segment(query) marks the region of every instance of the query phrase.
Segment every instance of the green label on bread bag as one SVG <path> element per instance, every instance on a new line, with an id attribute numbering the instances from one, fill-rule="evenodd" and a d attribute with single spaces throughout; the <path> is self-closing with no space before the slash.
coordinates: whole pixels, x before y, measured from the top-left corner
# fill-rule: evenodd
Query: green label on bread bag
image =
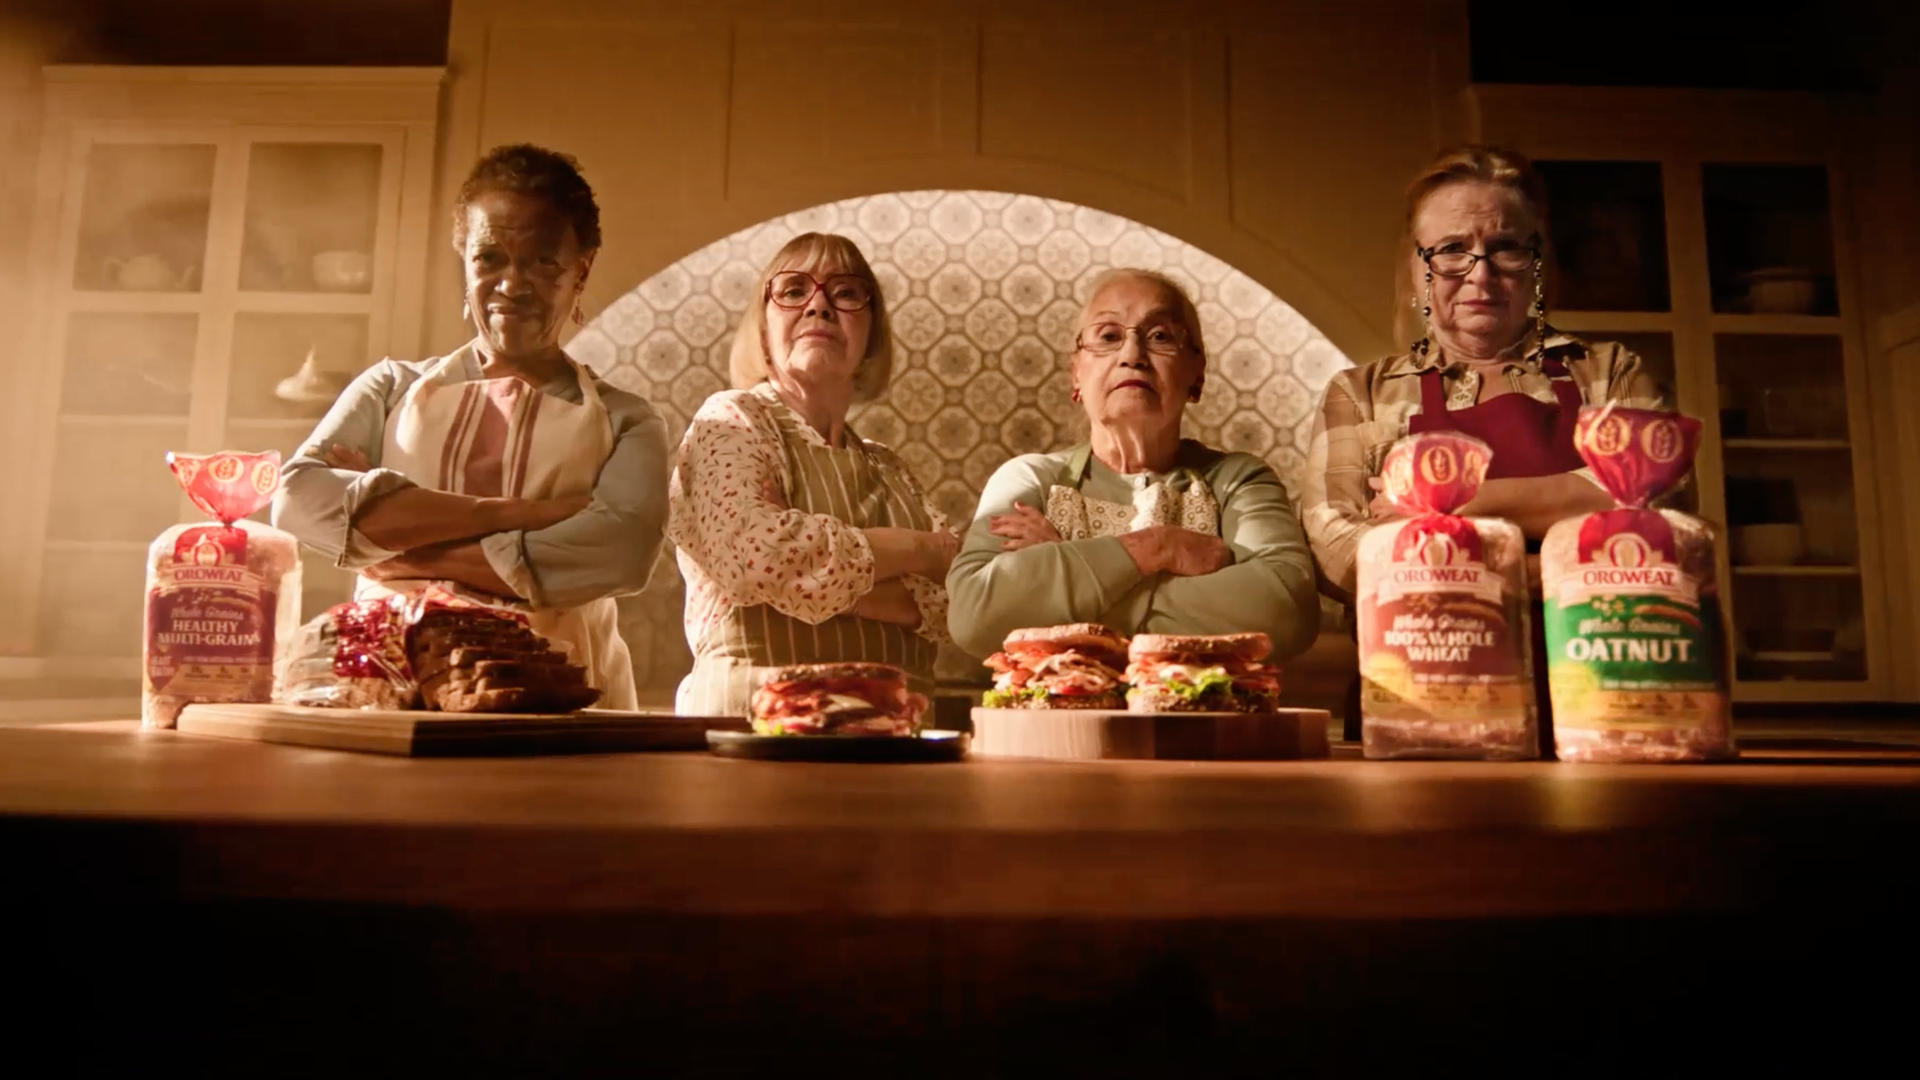
<path id="1" fill-rule="evenodd" d="M 1576 563 L 1549 568 L 1544 613 L 1550 684 L 1557 725 L 1571 727 L 1671 727 L 1719 709 L 1716 666 L 1717 605 L 1701 592 L 1701 583 L 1672 561 L 1673 539 L 1664 521 L 1650 512 L 1624 510 L 1592 515 L 1586 523 Z"/>

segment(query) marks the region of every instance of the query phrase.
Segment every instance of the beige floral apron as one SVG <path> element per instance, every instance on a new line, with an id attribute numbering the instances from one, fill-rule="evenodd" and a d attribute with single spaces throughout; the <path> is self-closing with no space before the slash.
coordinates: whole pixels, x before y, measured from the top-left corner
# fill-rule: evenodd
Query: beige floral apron
<path id="1" fill-rule="evenodd" d="M 914 631 L 895 624 L 840 614 L 814 625 L 763 604 L 733 608 L 695 644 L 695 664 L 678 689 L 676 708 L 682 714 L 736 716 L 748 714 L 752 695 L 779 666 L 841 662 L 878 662 L 903 668 L 913 691 L 930 695 L 934 689 L 921 673 L 932 672 L 937 646 Z M 806 513 L 829 515 L 859 528 L 890 526 L 925 531 L 935 524 L 909 478 L 885 466 L 864 448 L 850 427 L 846 429 L 844 449 L 825 445 L 800 430 L 801 421 L 782 405 L 768 409 L 777 429 L 783 469 L 783 491 L 787 507 Z"/>
<path id="2" fill-rule="evenodd" d="M 426 487 L 470 495 L 540 499 L 590 494 L 614 444 L 611 422 L 588 370 L 570 359 L 583 399 L 577 404 L 549 395 L 517 378 L 469 378 L 469 366 L 478 362 L 470 344 L 441 360 L 408 389 L 386 420 L 381 464 Z M 604 692 L 596 707 L 629 710 L 638 707 L 630 654 L 619 633 L 615 600 L 606 597 L 574 609 L 525 610 L 531 626 L 587 670 L 589 683 Z M 355 599 L 419 590 L 432 582 L 409 579 L 374 582 L 362 576 L 356 584 Z"/>
<path id="3" fill-rule="evenodd" d="M 1068 484 L 1050 486 L 1046 516 L 1064 541 L 1121 535 L 1157 525 L 1178 525 L 1189 530 L 1216 537 L 1220 535 L 1220 513 L 1217 501 L 1204 479 L 1191 469 L 1177 469 L 1158 482 L 1143 474 L 1131 477 L 1135 490 L 1131 505 L 1086 497 L 1079 490 L 1091 469 L 1091 444 L 1083 444 L 1075 449 L 1068 463 Z"/>

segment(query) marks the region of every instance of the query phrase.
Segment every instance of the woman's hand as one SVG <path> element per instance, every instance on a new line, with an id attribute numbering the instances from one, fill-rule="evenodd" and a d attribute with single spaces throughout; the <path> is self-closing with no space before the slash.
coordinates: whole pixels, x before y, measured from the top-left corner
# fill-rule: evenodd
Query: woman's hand
<path id="1" fill-rule="evenodd" d="M 328 448 L 321 457 L 329 467 L 340 471 L 365 472 L 371 468 L 370 462 L 365 453 L 356 448 L 336 443 Z"/>
<path id="2" fill-rule="evenodd" d="M 1381 476 L 1368 477 L 1368 484 L 1373 493 L 1368 509 L 1370 519 L 1376 522 L 1388 520 L 1404 516 L 1384 491 L 1385 483 Z"/>
<path id="3" fill-rule="evenodd" d="M 1016 501 L 1013 513 L 997 515 L 990 518 L 990 533 L 1005 538 L 1002 550 L 1015 551 L 1043 543 L 1056 542 L 1063 540 L 1049 520 L 1040 511 Z"/>
<path id="4" fill-rule="evenodd" d="M 1234 564 L 1232 548 L 1221 539 L 1177 526 L 1163 524 L 1121 535 L 1119 539 L 1143 574 L 1166 573 L 1176 576 L 1204 576 Z"/>
<path id="5" fill-rule="evenodd" d="M 920 610 L 911 592 L 898 577 L 875 583 L 871 590 L 858 599 L 848 613 L 859 617 L 902 626 L 911 629 L 918 629 L 922 620 Z"/>

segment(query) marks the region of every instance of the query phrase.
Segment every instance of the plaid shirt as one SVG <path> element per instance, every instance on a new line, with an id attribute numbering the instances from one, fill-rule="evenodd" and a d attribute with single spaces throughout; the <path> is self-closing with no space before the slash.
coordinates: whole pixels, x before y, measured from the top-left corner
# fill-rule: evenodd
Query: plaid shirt
<path id="1" fill-rule="evenodd" d="M 1355 588 L 1355 559 L 1359 539 L 1369 523 L 1370 477 L 1378 475 L 1383 458 L 1392 445 L 1408 433 L 1409 418 L 1421 411 L 1421 373 L 1440 368 L 1449 411 L 1472 407 L 1479 401 L 1482 375 L 1461 363 L 1443 364 L 1437 352 L 1424 357 L 1409 353 L 1339 372 L 1327 385 L 1314 427 L 1300 493 L 1301 516 L 1325 585 L 1350 598 Z M 1638 356 L 1615 342 L 1588 342 L 1554 331 L 1545 340 L 1544 351 L 1563 361 L 1585 404 L 1613 402 L 1625 407 L 1672 410 L 1671 401 Z M 1502 367 L 1510 389 L 1550 404 L 1558 404 L 1549 379 L 1539 368 L 1540 351 Z M 1577 473 L 1593 480 L 1591 471 L 1582 467 Z"/>

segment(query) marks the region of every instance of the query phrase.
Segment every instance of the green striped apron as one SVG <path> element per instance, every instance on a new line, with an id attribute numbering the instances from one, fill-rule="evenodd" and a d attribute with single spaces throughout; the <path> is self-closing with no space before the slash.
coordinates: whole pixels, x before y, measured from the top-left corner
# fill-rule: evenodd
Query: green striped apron
<path id="1" fill-rule="evenodd" d="M 844 662 L 880 662 L 905 669 L 912 690 L 930 696 L 937 645 L 907 627 L 841 614 L 816 625 L 785 615 L 766 604 L 734 608 L 713 624 L 696 647 L 694 667 L 678 688 L 676 711 L 682 715 L 745 716 L 753 693 L 778 667 L 797 664 Z M 933 521 L 909 476 L 866 451 L 850 426 L 845 431 L 845 449 L 822 445 L 801 428 L 804 422 L 776 399 L 766 405 L 779 430 L 786 500 L 793 510 L 827 515 L 861 528 L 890 526 L 930 531 Z"/>

